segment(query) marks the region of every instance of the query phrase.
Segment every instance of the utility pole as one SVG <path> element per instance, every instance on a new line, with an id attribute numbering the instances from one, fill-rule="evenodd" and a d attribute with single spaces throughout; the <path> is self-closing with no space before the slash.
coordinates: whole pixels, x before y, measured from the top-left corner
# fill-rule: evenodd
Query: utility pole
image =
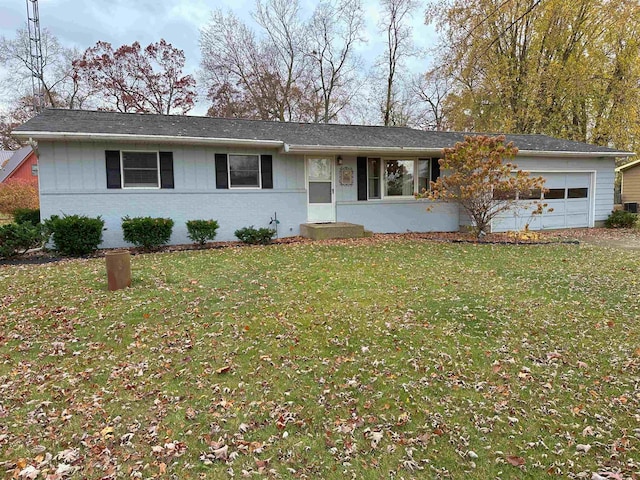
<path id="1" fill-rule="evenodd" d="M 40 113 L 44 107 L 45 100 L 44 96 L 43 79 L 43 59 L 38 4 L 38 0 L 26 0 L 27 12 L 27 21 L 29 41 L 29 49 L 30 53 L 29 57 L 30 68 L 32 73 L 31 82 L 32 80 L 33 108 L 35 113 Z"/>

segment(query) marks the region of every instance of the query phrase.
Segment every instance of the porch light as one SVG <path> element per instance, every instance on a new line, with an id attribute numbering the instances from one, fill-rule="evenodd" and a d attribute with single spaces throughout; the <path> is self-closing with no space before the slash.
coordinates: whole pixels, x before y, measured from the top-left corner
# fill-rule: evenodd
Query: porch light
<path id="1" fill-rule="evenodd" d="M 337 160 L 337 165 L 341 166 L 343 164 L 343 160 L 341 156 L 339 155 L 336 160 Z"/>

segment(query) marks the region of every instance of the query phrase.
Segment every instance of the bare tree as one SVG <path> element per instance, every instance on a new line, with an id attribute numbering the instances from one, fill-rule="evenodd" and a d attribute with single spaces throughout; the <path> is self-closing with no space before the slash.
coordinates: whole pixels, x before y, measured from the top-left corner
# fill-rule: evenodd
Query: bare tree
<path id="1" fill-rule="evenodd" d="M 225 14 L 219 10 L 213 12 L 209 24 L 201 30 L 202 74 L 204 82 L 208 89 L 208 95 L 214 107 L 214 113 L 236 112 L 243 116 L 262 119 L 287 120 L 297 119 L 301 93 L 299 82 L 303 76 L 305 60 L 300 21 L 296 17 L 299 11 L 297 0 L 288 3 L 282 0 L 266 0 L 259 3 L 255 16 L 258 23 L 265 31 L 263 38 L 257 38 L 254 32 L 231 12 Z M 250 103 L 251 108 L 243 107 L 236 102 Z M 235 105 L 227 105 L 228 100 Z"/>
<path id="2" fill-rule="evenodd" d="M 277 118 L 281 121 L 294 119 L 301 97 L 301 84 L 297 84 L 304 76 L 306 59 L 305 54 L 307 47 L 305 43 L 306 33 L 306 28 L 300 17 L 300 0 L 257 0 L 254 18 L 259 25 L 263 28 L 270 41 L 266 50 L 270 53 L 269 57 L 273 60 L 271 75 L 275 76 L 277 81 L 274 86 L 279 87 L 276 97 Z"/>
<path id="3" fill-rule="evenodd" d="M 453 78 L 440 68 L 435 68 L 422 75 L 414 78 L 411 84 L 411 90 L 422 107 L 421 118 L 420 123 L 422 123 L 421 127 L 428 130 L 442 131 L 446 129 L 446 120 L 451 107 L 447 100 L 448 95 L 452 92 L 454 83 Z"/>
<path id="4" fill-rule="evenodd" d="M 363 13 L 361 0 L 327 0 L 320 3 L 316 9 L 311 20 L 309 30 L 310 38 L 309 47 L 311 51 L 309 55 L 312 60 L 314 84 L 314 90 L 320 98 L 321 114 L 316 120 L 326 123 L 336 119 L 338 115 L 351 101 L 353 97 L 358 91 L 357 72 L 361 65 L 361 61 L 354 53 L 354 48 L 362 39 L 361 32 L 363 28 Z"/>
<path id="5" fill-rule="evenodd" d="M 256 32 L 232 13 L 213 12 L 209 24 L 201 31 L 202 75 L 211 103 L 210 114 L 287 121 L 302 121 L 333 122 L 352 100 L 358 89 L 357 77 L 360 65 L 353 47 L 360 41 L 363 22 L 361 0 L 322 0 L 309 21 L 303 18 L 299 0 L 258 0 L 253 16 L 260 29 Z"/>
<path id="6" fill-rule="evenodd" d="M 398 70 L 404 58 L 415 54 L 412 38 L 412 30 L 408 23 L 412 14 L 419 4 L 416 0 L 381 0 L 382 16 L 379 26 L 380 31 L 386 36 L 386 49 L 380 63 L 385 68 L 386 85 L 384 99 L 381 110 L 384 126 L 392 125 L 394 104 L 398 95 L 394 90 L 397 86 Z"/>
<path id="7" fill-rule="evenodd" d="M 31 89 L 31 78 L 35 74 L 43 87 L 45 105 L 55 107 L 79 108 L 87 99 L 90 93 L 78 77 L 74 75 L 72 61 L 79 56 L 77 51 L 63 47 L 52 33 L 46 29 L 42 30 L 42 40 L 43 68 L 41 72 L 33 70 L 30 60 L 30 52 L 29 37 L 26 28 L 21 28 L 16 33 L 16 37 L 12 39 L 4 37 L 0 38 L 0 65 L 12 74 L 3 83 L 3 89 L 18 102 L 23 98 L 32 94 Z"/>

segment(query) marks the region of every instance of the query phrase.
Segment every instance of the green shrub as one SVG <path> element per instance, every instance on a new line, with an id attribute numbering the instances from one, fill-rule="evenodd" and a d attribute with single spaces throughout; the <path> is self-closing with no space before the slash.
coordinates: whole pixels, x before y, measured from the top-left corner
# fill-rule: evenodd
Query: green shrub
<path id="1" fill-rule="evenodd" d="M 193 241 L 203 246 L 207 241 L 211 241 L 215 239 L 219 225 L 216 220 L 190 220 L 185 223 L 188 231 L 188 237 Z"/>
<path id="2" fill-rule="evenodd" d="M 29 223 L 33 225 L 37 225 L 40 224 L 40 209 L 19 208 L 13 211 L 13 215 L 15 223 L 20 224 Z"/>
<path id="3" fill-rule="evenodd" d="M 88 254 L 96 250 L 102 241 L 102 234 L 104 226 L 104 221 L 100 217 L 94 218 L 76 215 L 64 215 L 63 217 L 53 216 L 44 222 L 44 227 L 46 232 L 51 235 L 54 250 L 63 255 L 72 256 L 76 256 Z"/>
<path id="4" fill-rule="evenodd" d="M 241 241 L 248 244 L 260 244 L 265 245 L 270 243 L 274 236 L 276 232 L 275 230 L 267 228 L 261 228 L 257 229 L 252 226 L 235 230 L 234 235 Z"/>
<path id="5" fill-rule="evenodd" d="M 174 222 L 171 218 L 166 218 L 138 217 L 131 218 L 127 216 L 122 219 L 122 227 L 124 240 L 137 246 L 149 250 L 159 247 L 168 243 L 170 239 Z"/>
<path id="6" fill-rule="evenodd" d="M 19 224 L 14 223 L 0 226 L 0 257 L 11 257 L 25 253 L 29 249 L 38 247 L 42 245 L 43 239 L 41 226 L 28 223 Z"/>
<path id="7" fill-rule="evenodd" d="M 605 226 L 608 228 L 632 228 L 637 222 L 638 218 L 637 214 L 632 213 L 627 211 L 620 210 L 612 212 L 605 222 Z"/>

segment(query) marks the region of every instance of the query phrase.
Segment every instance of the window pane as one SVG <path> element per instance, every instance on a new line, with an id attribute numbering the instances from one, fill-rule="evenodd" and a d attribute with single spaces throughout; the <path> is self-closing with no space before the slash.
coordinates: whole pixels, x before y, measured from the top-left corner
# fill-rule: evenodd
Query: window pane
<path id="1" fill-rule="evenodd" d="M 230 187 L 260 187 L 259 155 L 229 155 L 228 159 L 229 163 L 230 183 Z"/>
<path id="2" fill-rule="evenodd" d="M 568 191 L 568 198 L 587 198 L 588 196 L 588 188 L 569 188 Z"/>
<path id="3" fill-rule="evenodd" d="M 544 198 L 548 200 L 557 199 L 564 199 L 565 197 L 565 189 L 563 188 L 553 188 L 555 189 L 550 189 L 544 193 Z"/>
<path id="4" fill-rule="evenodd" d="M 374 158 L 372 159 L 368 159 L 368 199 L 381 199 L 380 184 L 380 159 Z"/>
<path id="5" fill-rule="evenodd" d="M 519 199 L 524 200 L 537 200 L 541 199 L 541 193 L 542 195 L 541 189 L 533 189 L 533 190 L 522 192 L 519 193 Z"/>
<path id="6" fill-rule="evenodd" d="M 324 158 L 317 158 L 313 159 L 309 159 L 308 167 L 309 169 L 309 179 L 331 181 L 332 177 L 332 163 L 330 159 Z"/>
<path id="7" fill-rule="evenodd" d="M 123 160 L 123 169 L 133 168 L 157 169 L 157 156 L 156 152 L 122 152 Z"/>
<path id="8" fill-rule="evenodd" d="M 423 190 L 428 191 L 430 190 L 430 159 L 420 159 L 418 162 L 418 193 L 422 192 Z"/>
<path id="9" fill-rule="evenodd" d="M 309 182 L 309 203 L 315 204 L 316 203 L 332 203 L 331 194 L 331 182 Z"/>
<path id="10" fill-rule="evenodd" d="M 410 160 L 389 160 L 385 162 L 385 196 L 410 196 L 414 194 L 414 179 L 413 175 L 414 167 L 414 161 Z"/>
<path id="11" fill-rule="evenodd" d="M 158 187 L 158 154 L 155 152 L 122 152 L 123 187 L 137 187 L 141 188 Z"/>
<path id="12" fill-rule="evenodd" d="M 512 189 L 494 189 L 493 194 L 493 199 L 496 200 L 515 200 L 516 198 L 516 190 Z"/>
<path id="13" fill-rule="evenodd" d="M 254 187 L 259 186 L 257 182 L 257 175 L 255 172 L 247 171 L 231 171 L 230 174 L 231 186 L 238 187 Z"/>

